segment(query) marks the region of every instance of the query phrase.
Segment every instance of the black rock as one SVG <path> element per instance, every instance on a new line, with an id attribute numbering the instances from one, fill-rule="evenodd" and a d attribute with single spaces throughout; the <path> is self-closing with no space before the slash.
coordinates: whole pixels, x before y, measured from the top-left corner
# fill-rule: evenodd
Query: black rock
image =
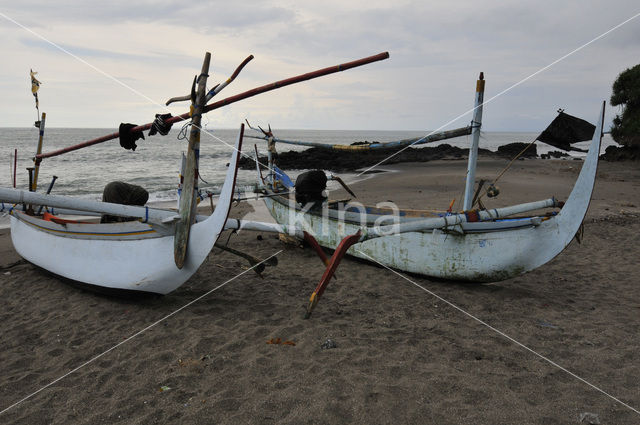
<path id="1" fill-rule="evenodd" d="M 323 350 L 326 349 L 330 349 L 337 348 L 337 344 L 331 339 L 327 339 L 321 346 L 322 351 Z"/>
<path id="2" fill-rule="evenodd" d="M 497 154 L 504 157 L 513 158 L 517 155 L 521 153 L 529 143 L 515 142 L 516 143 L 511 143 L 500 146 L 497 150 Z M 532 144 L 519 156 L 525 158 L 537 158 L 537 148 L 535 144 Z"/>
<path id="3" fill-rule="evenodd" d="M 433 147 L 408 148 L 398 153 L 397 149 L 385 149 L 365 151 L 338 151 L 322 148 L 312 148 L 299 152 L 291 151 L 279 153 L 273 156 L 278 167 L 284 170 L 299 169 L 322 169 L 337 172 L 351 171 L 372 166 L 384 160 L 384 164 L 389 164 L 405 162 L 423 162 L 441 159 L 463 158 L 468 156 L 468 149 L 463 149 L 446 144 Z M 255 169 L 255 161 L 251 158 L 242 157 L 239 166 L 243 169 Z M 485 149 L 479 149 L 479 155 L 486 157 L 495 157 L 495 153 Z M 260 157 L 259 162 L 267 164 L 267 157 Z"/>
<path id="4" fill-rule="evenodd" d="M 607 161 L 622 161 L 631 160 L 636 161 L 640 160 L 640 148 L 636 147 L 631 147 L 625 146 L 619 147 L 611 145 L 607 147 L 604 154 L 599 158 Z"/>

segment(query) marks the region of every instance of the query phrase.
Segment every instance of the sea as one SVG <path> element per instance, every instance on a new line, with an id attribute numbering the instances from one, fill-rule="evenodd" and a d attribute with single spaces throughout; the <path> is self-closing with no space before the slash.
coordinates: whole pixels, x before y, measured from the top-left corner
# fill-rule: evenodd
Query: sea
<path id="1" fill-rule="evenodd" d="M 99 200 L 105 185 L 111 181 L 118 180 L 142 186 L 150 193 L 149 202 L 176 201 L 181 155 L 187 148 L 187 140 L 180 138 L 180 129 L 174 129 L 166 136 L 154 135 L 138 141 L 136 151 L 124 150 L 116 139 L 43 160 L 40 167 L 37 192 L 45 192 L 54 175 L 58 178 L 50 193 Z M 16 188 L 27 189 L 29 181 L 27 167 L 33 166 L 39 135 L 38 128 L 0 128 L 0 187 L 13 187 L 14 154 L 17 149 Z M 206 128 L 201 137 L 200 160 L 201 188 L 213 191 L 219 190 L 237 137 L 238 129 L 218 129 Z M 350 144 L 357 141 L 386 142 L 424 136 L 429 132 L 409 131 L 335 130 L 289 130 L 276 130 L 275 135 L 280 139 L 310 141 L 329 144 Z M 46 128 L 44 135 L 43 152 L 49 152 L 109 134 L 114 133 L 116 129 Z M 501 145 L 514 142 L 531 142 L 538 133 L 512 132 L 482 132 L 480 147 L 495 151 Z M 253 157 L 255 144 L 260 152 L 266 152 L 266 141 L 245 137 L 243 152 Z M 253 185 L 256 181 L 255 170 L 239 170 L 238 185 L 244 187 Z M 466 136 L 439 142 L 461 147 L 469 147 L 471 136 Z M 557 149 L 537 141 L 538 155 Z M 305 147 L 280 144 L 278 151 L 301 150 Z M 607 145 L 615 144 L 608 134 L 604 136 L 602 153 Z M 581 142 L 576 147 L 586 148 L 590 142 Z M 259 134 L 247 128 L 245 136 Z M 348 181 L 356 174 L 340 176 Z M 293 178 L 303 170 L 292 171 Z M 573 156 L 585 155 L 573 152 Z M 382 165 L 386 169 L 394 167 Z"/>

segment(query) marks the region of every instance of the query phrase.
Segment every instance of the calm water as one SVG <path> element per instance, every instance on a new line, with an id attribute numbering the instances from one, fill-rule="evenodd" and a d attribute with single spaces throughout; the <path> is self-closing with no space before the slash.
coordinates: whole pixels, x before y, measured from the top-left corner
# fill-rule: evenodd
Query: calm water
<path id="1" fill-rule="evenodd" d="M 137 142 L 139 148 L 134 152 L 125 150 L 114 140 L 45 160 L 41 163 L 38 191 L 45 191 L 53 175 L 59 176 L 52 193 L 100 199 L 103 187 L 110 181 L 121 180 L 145 187 L 150 193 L 150 201 L 164 201 L 176 199 L 176 192 L 181 152 L 186 150 L 187 141 L 177 139 L 179 131 L 173 130 L 166 136 L 154 136 Z M 12 185 L 13 149 L 18 148 L 17 187 L 26 189 L 29 183 L 26 168 L 33 165 L 32 158 L 37 148 L 38 132 L 37 128 L 0 128 L 0 186 L 8 187 Z M 276 136 L 284 139 L 312 141 L 330 144 L 349 144 L 355 141 L 376 141 L 383 142 L 423 136 L 425 132 L 401 131 L 379 131 L 277 130 Z M 201 143 L 201 176 L 208 184 L 200 183 L 200 187 L 215 190 L 222 183 L 232 149 L 219 140 L 203 133 Z M 115 129 L 73 129 L 51 128 L 45 131 L 43 153 L 112 133 Z M 481 147 L 492 150 L 505 143 L 518 142 L 529 142 L 538 134 L 530 133 L 510 133 L 486 132 L 480 142 Z M 229 145 L 234 145 L 237 130 L 207 130 Z M 240 170 L 238 184 L 251 186 L 255 181 L 255 171 Z M 266 141 L 245 138 L 245 153 L 253 154 L 253 143 L 257 144 L 260 151 L 265 153 Z M 461 147 L 468 147 L 471 137 L 462 137 L 441 142 Z M 280 151 L 305 149 L 301 147 L 289 145 L 278 145 Z M 555 149 L 538 142 L 538 154 Z M 610 136 L 605 136 L 604 147 L 612 143 Z M 249 130 L 246 134 L 256 134 Z"/>

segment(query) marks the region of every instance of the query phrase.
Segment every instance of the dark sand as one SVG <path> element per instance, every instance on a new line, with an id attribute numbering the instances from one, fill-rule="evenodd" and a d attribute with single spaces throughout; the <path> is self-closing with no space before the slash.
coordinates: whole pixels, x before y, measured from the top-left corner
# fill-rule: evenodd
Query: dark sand
<path id="1" fill-rule="evenodd" d="M 265 234 L 260 242 L 252 232 L 244 232 L 231 238 L 231 246 L 265 257 L 278 253 L 279 266 L 267 269 L 263 280 L 250 271 L 0 415 L 0 423 L 31 424 L 119 423 L 252 424 L 348 423 L 483 424 L 578 424 L 582 412 L 594 413 L 602 424 L 640 424 L 640 415 L 390 271 L 350 258 L 344 260 L 310 320 L 303 320 L 304 307 L 324 268 L 311 250 L 283 244 L 275 236 Z M 637 163 L 601 163 L 582 245 L 574 242 L 552 262 L 524 276 L 492 284 L 462 284 L 409 276 L 415 283 L 445 299 L 634 408 L 640 410 L 640 264 L 640 168 Z M 235 276 L 246 267 L 245 261 L 215 249 L 207 262 L 187 284 L 168 296 L 129 301 L 92 293 L 70 286 L 27 263 L 0 270 L 0 354 L 0 411 L 10 406 Z M 406 207 L 446 208 L 453 197 L 460 199 L 465 161 L 438 161 L 391 166 L 403 172 L 379 174 L 352 187 L 364 201 L 393 200 Z M 578 173 L 581 161 L 519 160 L 499 185 L 503 193 L 491 206 L 543 199 L 552 195 L 565 199 Z M 20 260 L 11 245 L 8 229 L 0 232 L 0 267 Z M 478 177 L 494 177 L 507 161 L 481 160 Z M 260 203 L 243 204 L 233 210 L 234 216 L 260 216 Z M 296 346 L 266 344 L 272 338 L 294 341 Z M 326 338 L 334 339 L 338 348 L 321 350 Z"/>

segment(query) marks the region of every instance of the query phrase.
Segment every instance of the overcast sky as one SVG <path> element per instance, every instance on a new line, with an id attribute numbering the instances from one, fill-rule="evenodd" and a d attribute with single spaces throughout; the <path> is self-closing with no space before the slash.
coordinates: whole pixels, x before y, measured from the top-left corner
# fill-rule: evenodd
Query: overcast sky
<path id="1" fill-rule="evenodd" d="M 476 80 L 480 70 L 486 74 L 485 101 L 640 12 L 639 1 L 529 1 L 525 2 L 469 1 L 446 2 L 389 0 L 343 1 L 216 1 L 190 2 L 173 0 L 157 1 L 3 0 L 0 4 L 0 127 L 28 127 L 37 118 L 30 90 L 29 68 L 39 72 L 41 111 L 47 112 L 47 126 L 116 128 L 120 122 L 145 123 L 152 120 L 155 113 L 165 113 L 164 102 L 171 97 L 187 94 L 194 75 L 199 72 L 205 51 L 213 53 L 209 87 L 224 80 L 249 53 L 256 57 L 232 84 L 217 96 L 216 100 L 287 77 L 386 51 L 391 54 L 388 60 L 270 92 L 207 114 L 208 127 L 235 128 L 246 118 L 257 124 L 271 123 L 274 128 L 322 129 L 427 130 L 442 126 L 472 107 Z M 594 123 L 601 100 L 609 100 L 612 83 L 620 72 L 640 62 L 640 16 L 485 105 L 484 124 L 485 131 L 540 131 L 554 118 L 558 107 Z M 189 107 L 184 102 L 169 109 L 174 115 L 185 112 Z M 471 118 L 467 115 L 445 128 L 463 127 Z M 607 107 L 609 123 L 617 109 Z"/>

